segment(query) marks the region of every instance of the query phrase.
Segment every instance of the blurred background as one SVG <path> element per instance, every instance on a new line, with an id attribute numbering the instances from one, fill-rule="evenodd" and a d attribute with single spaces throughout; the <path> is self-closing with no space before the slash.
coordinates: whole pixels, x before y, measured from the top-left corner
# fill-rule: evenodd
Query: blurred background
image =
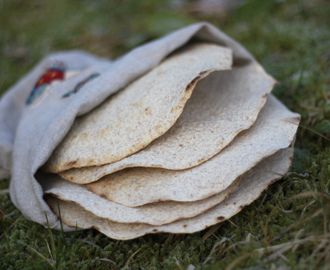
<path id="1" fill-rule="evenodd" d="M 144 43 L 162 36 L 174 30 L 199 21 L 207 21 L 214 24 L 246 47 L 261 63 L 267 71 L 281 83 L 275 90 L 275 94 L 284 100 L 289 107 L 305 116 L 306 126 L 314 127 L 323 134 L 330 132 L 330 122 L 322 121 L 330 118 L 329 89 L 330 35 L 330 1 L 322 0 L 170 0 L 163 1 L 153 0 L 99 0 L 95 1 L 83 0 L 66 0 L 48 1 L 32 0 L 28 1 L 18 0 L 0 0 L 0 95 L 26 73 L 45 56 L 52 52 L 76 49 L 85 50 L 97 55 L 113 59 Z"/>
<path id="2" fill-rule="evenodd" d="M 119 1 L 100 0 L 96 1 L 80 0 L 68 0 L 48 1 L 32 0 L 28 1 L 16 0 L 0 0 L 0 90 L 4 91 L 33 66 L 36 62 L 49 53 L 60 50 L 81 49 L 104 57 L 115 58 L 135 47 L 184 26 L 200 21 L 206 21 L 211 22 L 247 47 L 259 60 L 271 65 L 288 60 L 286 55 L 294 51 L 298 54 L 315 54 L 324 41 L 329 37 L 326 26 L 329 15 L 329 1 L 321 0 L 308 1 L 304 0 L 168 0 L 164 1 L 152 0 L 125 0 Z M 304 67 L 312 65 L 303 56 L 296 60 L 296 66 Z M 314 27 L 320 24 L 324 27 Z M 277 70 L 271 70 L 277 75 Z"/>

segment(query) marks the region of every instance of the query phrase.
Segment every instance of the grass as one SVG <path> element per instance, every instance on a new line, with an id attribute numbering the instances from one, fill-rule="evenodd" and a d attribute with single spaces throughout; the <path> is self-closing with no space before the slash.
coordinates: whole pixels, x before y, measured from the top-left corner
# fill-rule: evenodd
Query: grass
<path id="1" fill-rule="evenodd" d="M 276 1 L 250 0 L 232 12 L 220 15 L 203 15 L 194 10 L 192 1 L 181 1 L 131 0 L 122 1 L 120 5 L 113 1 L 40 1 L 34 0 L 28 1 L 0 1 L 0 93 L 4 92 L 44 56 L 54 51 L 80 48 L 102 56 L 114 58 L 138 45 L 193 22 L 204 20 L 212 22 L 249 49 L 263 65 L 280 83 L 274 90 L 274 94 L 292 110 L 302 114 L 301 126 L 298 130 L 293 167 L 287 175 L 264 192 L 260 198 L 231 219 L 198 233 L 190 235 L 169 234 L 149 235 L 128 241 L 118 241 L 110 239 L 94 230 L 89 230 L 66 233 L 45 228 L 24 218 L 11 202 L 8 193 L 9 179 L 0 180 L 0 269 L 186 269 L 190 264 L 200 269 L 329 269 L 330 265 L 330 121 L 329 69 L 330 65 L 330 34 L 328 17 L 330 6 L 327 0 L 299 0 Z"/>

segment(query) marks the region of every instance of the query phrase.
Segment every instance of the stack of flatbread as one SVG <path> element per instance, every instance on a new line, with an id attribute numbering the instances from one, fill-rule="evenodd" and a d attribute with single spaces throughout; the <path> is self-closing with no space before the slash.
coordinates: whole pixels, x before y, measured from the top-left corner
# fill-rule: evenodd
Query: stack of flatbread
<path id="1" fill-rule="evenodd" d="M 48 173 L 57 174 L 51 182 L 51 175 L 43 184 L 46 201 L 57 215 L 61 215 L 63 223 L 81 228 L 95 228 L 110 237 L 117 239 L 130 239 L 149 233 L 167 232 L 174 233 L 193 233 L 230 218 L 258 197 L 272 183 L 283 176 L 290 169 L 293 153 L 293 144 L 300 117 L 290 111 L 270 93 L 275 82 L 257 62 L 233 59 L 231 49 L 208 43 L 191 43 L 170 55 L 156 67 L 108 99 L 92 111 L 76 119 L 71 129 L 44 166 L 43 170 Z"/>

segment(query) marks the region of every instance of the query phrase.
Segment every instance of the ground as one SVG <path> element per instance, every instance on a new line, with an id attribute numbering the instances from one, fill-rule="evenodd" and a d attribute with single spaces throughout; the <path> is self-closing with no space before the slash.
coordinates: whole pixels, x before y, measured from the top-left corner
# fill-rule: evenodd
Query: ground
<path id="1" fill-rule="evenodd" d="M 11 202 L 8 192 L 9 180 L 0 180 L 0 269 L 186 269 L 190 264 L 199 269 L 330 269 L 330 263 L 330 137 L 330 103 L 329 78 L 330 57 L 329 0 L 277 0 L 269 1 L 259 0 L 241 1 L 239 6 L 232 10 L 217 10 L 213 13 L 201 13 L 195 1 L 173 0 L 166 1 L 146 0 L 105 1 L 70 0 L 48 1 L 37 1 L 2 0 L 0 4 L 0 94 L 10 87 L 43 57 L 51 52 L 79 48 L 104 57 L 115 58 L 135 47 L 165 34 L 173 30 L 197 21 L 209 21 L 244 45 L 279 83 L 272 92 L 292 110 L 303 115 L 297 136 L 293 166 L 290 172 L 264 192 L 260 198 L 231 219 L 198 233 L 190 235 L 174 235 L 168 234 L 150 235 L 129 241 L 112 240 L 94 230 L 77 231 L 73 233 L 65 233 L 48 229 L 26 220 Z"/>

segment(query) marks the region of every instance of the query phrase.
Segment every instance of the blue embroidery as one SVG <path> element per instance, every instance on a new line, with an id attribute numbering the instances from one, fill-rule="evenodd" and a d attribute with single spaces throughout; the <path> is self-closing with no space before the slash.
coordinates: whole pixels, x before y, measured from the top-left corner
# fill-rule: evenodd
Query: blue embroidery
<path id="1" fill-rule="evenodd" d="M 66 98 L 72 95 L 73 94 L 77 93 L 85 84 L 91 81 L 100 75 L 99 73 L 95 73 L 91 75 L 83 81 L 77 84 L 75 88 L 72 90 L 68 92 L 63 95 L 62 94 L 62 98 Z"/>

